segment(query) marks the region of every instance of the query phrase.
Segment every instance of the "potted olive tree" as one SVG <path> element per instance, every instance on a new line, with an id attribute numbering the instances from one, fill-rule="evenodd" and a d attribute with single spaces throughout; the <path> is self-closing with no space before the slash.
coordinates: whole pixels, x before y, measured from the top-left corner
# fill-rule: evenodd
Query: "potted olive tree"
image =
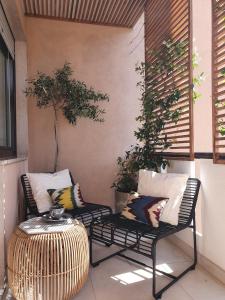
<path id="1" fill-rule="evenodd" d="M 175 65 L 173 61 L 176 61 L 184 55 L 186 45 L 180 42 L 175 42 L 170 39 L 162 43 L 157 51 L 150 51 L 149 58 L 150 63 L 141 63 L 135 70 L 141 75 L 142 79 L 138 84 L 141 91 L 141 114 L 136 118 L 139 122 L 140 126 L 134 133 L 137 140 L 137 144 L 131 147 L 126 153 L 124 157 L 118 157 L 118 163 L 119 169 L 117 177 L 113 185 L 116 192 L 116 209 L 119 213 L 126 203 L 128 194 L 137 189 L 137 174 L 140 169 L 146 169 L 158 171 L 162 168 L 165 168 L 168 162 L 163 156 L 163 152 L 172 145 L 172 141 L 168 139 L 166 134 L 164 134 L 164 128 L 167 122 L 172 122 L 176 123 L 179 119 L 181 110 L 175 106 L 181 97 L 179 89 L 176 85 L 174 78 L 175 71 L 179 71 L 179 68 L 185 68 L 182 66 Z M 170 78 L 168 83 L 168 78 Z"/>
<path id="2" fill-rule="evenodd" d="M 61 111 L 70 124 L 76 125 L 78 118 L 88 118 L 98 122 L 103 122 L 102 114 L 106 112 L 98 106 L 96 102 L 103 101 L 108 101 L 109 99 L 108 95 L 103 93 L 94 91 L 93 88 L 88 88 L 84 82 L 72 78 L 73 72 L 69 63 L 65 63 L 63 67 L 56 70 L 52 76 L 41 73 L 37 73 L 36 79 L 28 80 L 28 86 L 25 91 L 26 96 L 30 96 L 35 97 L 38 108 L 51 108 L 50 112 L 54 114 L 54 134 L 56 149 L 55 147 L 54 166 L 54 171 L 58 170 L 57 169 L 58 157 L 59 153 L 58 130 L 58 115 Z"/>

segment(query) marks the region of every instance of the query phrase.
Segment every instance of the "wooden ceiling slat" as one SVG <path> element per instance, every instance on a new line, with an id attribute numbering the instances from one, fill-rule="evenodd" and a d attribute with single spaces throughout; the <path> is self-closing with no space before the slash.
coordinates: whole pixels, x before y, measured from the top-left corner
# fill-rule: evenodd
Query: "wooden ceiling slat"
<path id="1" fill-rule="evenodd" d="M 73 19 L 74 18 L 74 14 L 76 5 L 76 0 L 72 0 L 72 4 L 71 9 L 68 16 L 69 19 Z"/>
<path id="2" fill-rule="evenodd" d="M 62 15 L 63 18 L 67 18 L 66 17 L 68 6 L 68 0 L 64 0 L 63 10 Z"/>
<path id="3" fill-rule="evenodd" d="M 122 0 L 119 2 L 121 3 L 120 10 L 119 8 L 118 13 L 116 17 L 116 23 L 121 24 L 121 19 L 127 8 L 128 2 L 130 1 L 126 0 L 122 1 Z"/>
<path id="4" fill-rule="evenodd" d="M 37 14 L 38 14 L 37 0 L 34 0 L 34 13 Z"/>
<path id="5" fill-rule="evenodd" d="M 109 23 L 109 19 L 112 13 L 114 5 L 116 2 L 115 0 L 111 0 L 110 2 L 110 6 L 109 6 L 106 14 L 104 18 L 104 22 L 107 23 Z"/>
<path id="6" fill-rule="evenodd" d="M 34 1 L 30 1 L 30 5 L 31 13 L 34 14 Z"/>
<path id="7" fill-rule="evenodd" d="M 94 22 L 98 22 L 96 21 L 100 18 L 99 17 L 101 10 L 102 6 L 103 8 L 104 0 L 99 0 L 98 6 L 96 12 L 94 20 Z"/>
<path id="8" fill-rule="evenodd" d="M 114 4 L 112 13 L 111 14 L 109 21 L 112 25 L 113 22 L 115 17 L 115 14 L 119 11 L 121 7 L 121 3 L 118 1 L 117 0 Z"/>
<path id="9" fill-rule="evenodd" d="M 64 0 L 64 2 L 62 14 L 62 18 L 65 18 L 66 20 L 68 12 L 69 0 Z"/>
<path id="10" fill-rule="evenodd" d="M 129 3 L 127 10 L 127 13 L 122 16 L 121 21 L 121 22 L 126 24 L 127 17 L 128 17 L 130 12 L 133 8 L 135 1 L 135 0 L 132 1 L 130 0 Z"/>
<path id="11" fill-rule="evenodd" d="M 133 14 L 132 18 L 130 18 L 130 20 L 128 24 L 129 28 L 130 26 L 131 28 L 132 24 L 136 24 L 137 20 L 138 21 L 140 14 L 141 16 L 142 8 L 141 4 L 139 8 L 138 6 L 136 10 Z M 143 3 L 144 5 L 144 0 Z"/>
<path id="12" fill-rule="evenodd" d="M 132 24 L 136 18 L 137 14 L 139 16 L 141 14 L 140 7 L 142 7 L 143 4 L 144 6 L 144 2 L 142 1 L 136 0 L 135 6 L 133 8 L 130 14 L 129 20 L 127 20 L 127 24 L 129 27 L 131 23 Z"/>
<path id="13" fill-rule="evenodd" d="M 107 0 L 103 0 L 103 2 L 102 6 L 100 10 L 99 16 L 99 20 L 102 20 L 104 13 L 105 10 L 107 6 L 108 2 Z"/>
<path id="14" fill-rule="evenodd" d="M 93 10 L 91 15 L 90 22 L 94 22 L 95 17 L 96 13 L 99 3 L 100 0 L 96 0 L 94 3 Z"/>
<path id="15" fill-rule="evenodd" d="M 29 10 L 28 9 L 27 0 L 25 0 L 23 1 L 24 5 L 24 10 L 25 12 Z"/>
<path id="16" fill-rule="evenodd" d="M 52 7 L 52 1 L 54 0 L 48 0 L 48 16 L 53 15 L 53 13 L 51 9 Z"/>
<path id="17" fill-rule="evenodd" d="M 42 0 L 38 0 L 38 2 L 39 14 L 43 14 L 43 4 Z"/>
<path id="18" fill-rule="evenodd" d="M 77 0 L 76 12 L 75 19 L 78 20 L 79 18 L 79 14 L 82 0 L 81 2 L 81 0 Z"/>
<path id="19" fill-rule="evenodd" d="M 87 0 L 86 3 L 85 9 L 84 12 L 84 18 L 85 20 L 88 19 L 88 15 L 90 10 L 91 0 Z"/>
<path id="20" fill-rule="evenodd" d="M 86 1 L 82 1 L 81 3 L 79 15 L 79 20 L 83 20 L 86 3 L 84 2 Z"/>
<path id="21" fill-rule="evenodd" d="M 65 18 L 69 18 L 70 16 L 70 14 L 72 7 L 73 0 L 68 0 L 68 4 L 66 12 L 66 14 Z"/>
<path id="22" fill-rule="evenodd" d="M 140 17 L 144 10 L 144 7 L 147 0 L 77 0 L 23 0 L 24 4 L 25 13 L 27 16 L 60 19 L 76 22 L 82 22 L 98 24 L 102 25 L 106 25 L 126 27 L 130 28 L 134 26 Z"/>
<path id="23" fill-rule="evenodd" d="M 87 20 L 90 20 L 92 12 L 94 5 L 95 0 L 90 0 L 89 8 L 88 13 Z"/>
<path id="24" fill-rule="evenodd" d="M 122 22 L 127 23 L 127 21 L 129 18 L 131 13 L 134 8 L 135 2 L 135 0 L 133 0 L 129 2 L 129 7 L 127 11 L 127 14 L 122 17 Z"/>
<path id="25" fill-rule="evenodd" d="M 48 4 L 49 0 L 46 0 L 44 1 L 45 5 L 45 13 L 47 17 L 48 15 Z"/>
<path id="26" fill-rule="evenodd" d="M 61 0 L 56 0 L 55 7 L 55 13 L 54 17 L 56 17 L 56 19 L 59 15 L 59 4 L 60 6 L 59 1 Z"/>

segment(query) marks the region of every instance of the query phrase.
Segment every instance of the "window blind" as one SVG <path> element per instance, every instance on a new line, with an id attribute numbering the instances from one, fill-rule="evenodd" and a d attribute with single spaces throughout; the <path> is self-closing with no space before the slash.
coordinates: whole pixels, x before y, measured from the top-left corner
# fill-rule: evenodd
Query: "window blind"
<path id="1" fill-rule="evenodd" d="M 225 0 L 212 0 L 212 85 L 213 95 L 212 99 L 213 123 L 213 154 L 215 163 L 225 163 Z"/>
<path id="2" fill-rule="evenodd" d="M 14 38 L 8 23 L 3 9 L 1 3 L 0 4 L 0 33 L 4 41 L 7 46 L 10 53 L 13 59 L 14 59 L 15 53 L 15 43 Z"/>
<path id="3" fill-rule="evenodd" d="M 194 159 L 193 146 L 193 93 L 192 88 L 193 84 L 192 75 L 192 45 L 191 10 L 191 0 L 150 0 L 152 1 L 147 1 L 145 9 L 145 54 L 146 62 L 151 63 L 151 56 L 149 53 L 150 50 L 158 50 L 164 41 L 171 40 L 175 42 L 181 42 L 186 45 L 185 47 L 185 51 L 181 58 L 174 61 L 174 63 L 178 68 L 174 70 L 173 78 L 175 79 L 176 88 L 180 90 L 180 97 L 174 108 L 175 109 L 179 108 L 180 112 L 179 120 L 176 123 L 168 120 L 162 134 L 162 139 L 166 136 L 171 145 L 171 146 L 165 156 L 174 159 L 183 159 L 190 160 Z M 158 77 L 159 83 L 157 87 L 158 92 L 165 82 L 160 82 L 160 76 Z M 161 88 L 162 92 L 160 98 L 166 97 L 166 90 Z M 169 85 L 172 80 L 169 76 L 166 80 Z M 180 67 L 182 64 L 182 70 Z"/>

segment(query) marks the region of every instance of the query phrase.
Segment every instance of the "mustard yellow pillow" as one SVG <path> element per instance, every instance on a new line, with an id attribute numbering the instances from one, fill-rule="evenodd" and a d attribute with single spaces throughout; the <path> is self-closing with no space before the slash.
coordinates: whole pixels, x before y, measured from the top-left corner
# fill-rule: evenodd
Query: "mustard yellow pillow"
<path id="1" fill-rule="evenodd" d="M 61 204 L 65 209 L 71 210 L 77 208 L 84 207 L 85 205 L 85 203 L 82 196 L 79 183 L 75 184 L 75 185 L 60 189 L 48 189 L 48 192 L 51 197 L 52 201 L 54 204 L 57 203 Z"/>

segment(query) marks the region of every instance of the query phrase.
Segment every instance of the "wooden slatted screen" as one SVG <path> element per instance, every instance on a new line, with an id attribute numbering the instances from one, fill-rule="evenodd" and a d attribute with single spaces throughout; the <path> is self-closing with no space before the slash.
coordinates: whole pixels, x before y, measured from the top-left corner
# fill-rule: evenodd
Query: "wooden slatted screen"
<path id="1" fill-rule="evenodd" d="M 213 21 L 212 28 L 212 34 L 213 38 L 212 43 L 212 65 L 213 87 L 212 85 L 213 93 L 213 97 L 212 101 L 213 105 L 213 145 L 214 163 L 225 163 L 225 0 L 212 0 L 212 17 Z"/>
<path id="2" fill-rule="evenodd" d="M 115 26 L 127 27 L 129 28 L 134 26 L 140 17 L 144 10 L 144 5 L 146 0 L 23 0 L 25 13 L 28 16 L 48 18 L 65 20 L 69 21 L 86 23 L 90 23 Z"/>
<path id="3" fill-rule="evenodd" d="M 168 40 L 184 42 L 186 46 L 184 55 L 174 63 L 178 66 L 182 65 L 182 71 L 178 71 L 172 75 L 175 77 L 176 87 L 181 91 L 181 96 L 178 102 L 174 107 L 181 109 L 180 120 L 176 123 L 170 121 L 166 125 L 162 136 L 167 135 L 168 138 L 172 145 L 165 155 L 171 158 L 180 159 L 185 159 L 190 160 L 194 159 L 193 146 L 193 111 L 192 70 L 192 43 L 191 0 L 150 0 L 152 1 L 147 1 L 145 9 L 145 37 L 146 59 L 147 62 L 151 63 L 151 57 L 149 54 L 149 50 L 158 50 L 164 41 Z M 170 84 L 171 78 L 169 76 L 166 81 Z M 167 94 L 164 90 L 160 98 Z M 160 87 L 160 82 L 158 88 Z"/>

